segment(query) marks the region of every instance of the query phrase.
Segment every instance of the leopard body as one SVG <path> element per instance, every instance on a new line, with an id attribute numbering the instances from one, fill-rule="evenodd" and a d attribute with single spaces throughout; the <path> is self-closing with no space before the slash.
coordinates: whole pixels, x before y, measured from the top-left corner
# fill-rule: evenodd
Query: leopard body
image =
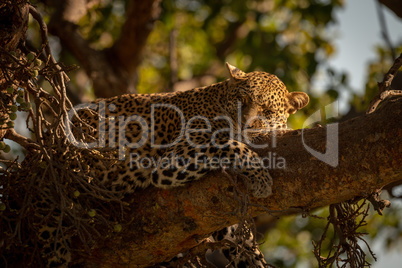
<path id="1" fill-rule="evenodd" d="M 126 194 L 134 192 L 136 189 L 151 186 L 163 188 L 171 188 L 185 185 L 199 179 L 212 170 L 222 168 L 226 165 L 246 179 L 249 191 L 256 197 L 265 198 L 271 194 L 273 182 L 268 170 L 257 161 L 258 155 L 252 148 L 253 142 L 270 131 L 277 129 L 286 129 L 287 117 L 307 105 L 309 99 L 306 93 L 298 92 L 289 93 L 284 84 L 274 75 L 259 71 L 246 73 L 228 64 L 226 65 L 231 78 L 210 86 L 180 92 L 149 94 L 124 95 L 106 99 L 101 99 L 86 106 L 81 106 L 77 111 L 82 123 L 83 136 L 90 135 L 96 138 L 95 142 L 85 138 L 80 140 L 82 145 L 98 148 L 111 148 L 119 151 L 119 160 L 112 167 L 104 167 L 101 162 L 92 170 L 92 176 L 98 179 L 100 183 L 115 191 Z M 70 254 L 61 246 L 61 250 L 54 254 L 50 262 L 58 264 L 69 262 Z M 235 262 L 228 257 L 228 261 L 235 263 L 232 267 L 243 267 L 245 262 L 240 259 Z M 224 165 L 209 165 L 217 159 L 228 159 Z M 226 238 L 230 238 L 229 231 L 232 227 L 219 231 Z M 256 251 L 256 264 L 261 260 L 260 252 Z M 43 237 L 43 232 L 51 233 L 52 229 L 45 229 L 39 234 Z M 153 163 L 153 159 L 163 160 L 157 165 Z M 216 242 L 219 232 L 212 235 Z M 231 254 L 227 250 L 222 252 L 226 255 Z M 246 135 L 245 130 L 252 134 Z M 171 161 L 174 157 L 178 162 Z M 76 131 L 73 136 L 78 137 Z M 234 159 L 241 159 L 240 163 Z"/>

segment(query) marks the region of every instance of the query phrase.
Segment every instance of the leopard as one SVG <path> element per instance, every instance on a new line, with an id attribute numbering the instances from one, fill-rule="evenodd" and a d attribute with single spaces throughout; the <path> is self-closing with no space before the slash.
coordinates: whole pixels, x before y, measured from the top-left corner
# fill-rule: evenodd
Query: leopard
<path id="1" fill-rule="evenodd" d="M 222 229 L 211 234 L 204 242 L 213 244 L 215 243 L 226 242 L 227 244 L 219 247 L 214 250 L 208 249 L 202 257 L 203 254 L 197 254 L 195 257 L 190 254 L 190 258 L 186 258 L 188 253 L 189 252 L 180 253 L 168 262 L 163 262 L 150 268 L 160 268 L 181 267 L 186 268 L 225 267 L 245 268 L 249 267 L 260 268 L 264 268 L 269 267 L 257 243 L 253 232 L 246 221 L 244 226 L 236 224 Z M 239 234 L 239 230 L 244 234 Z M 177 263 L 184 263 L 185 263 L 180 265 Z"/>
<path id="2" fill-rule="evenodd" d="M 104 186 L 113 191 L 126 195 L 147 187 L 170 189 L 174 187 L 182 187 L 201 178 L 211 171 L 228 168 L 245 179 L 248 191 L 256 198 L 266 198 L 272 194 L 273 180 L 268 170 L 259 160 L 259 156 L 253 149 L 255 142 L 276 130 L 286 130 L 288 116 L 308 105 L 309 97 L 305 92 L 289 92 L 283 82 L 276 75 L 261 71 L 245 72 L 236 67 L 226 63 L 229 79 L 207 86 L 184 91 L 149 94 L 127 94 L 105 99 L 99 99 L 91 103 L 80 105 L 67 114 L 72 125 L 67 125 L 66 132 L 71 143 L 84 148 L 108 148 L 117 152 L 119 160 L 109 167 L 101 163 L 95 163 L 91 171 L 93 176 Z M 66 265 L 71 261 L 71 254 L 64 245 L 70 241 L 53 241 L 52 245 L 57 244 L 57 250 L 49 260 L 49 266 Z M 212 241 L 218 241 L 217 237 L 233 239 L 232 235 L 237 226 L 230 226 L 211 235 Z M 233 263 L 232 267 L 244 267 L 244 260 L 233 257 L 227 250 L 223 252 L 229 262 Z M 46 227 L 38 235 L 50 241 L 55 228 Z M 256 267 L 265 267 L 261 260 L 261 253 L 256 249 Z M 215 164 L 223 159 L 222 163 Z"/>

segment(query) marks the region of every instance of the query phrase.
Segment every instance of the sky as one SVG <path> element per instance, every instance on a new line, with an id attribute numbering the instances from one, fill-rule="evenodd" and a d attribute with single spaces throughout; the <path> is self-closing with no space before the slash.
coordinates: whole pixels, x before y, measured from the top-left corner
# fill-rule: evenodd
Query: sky
<path id="1" fill-rule="evenodd" d="M 349 78 L 353 89 L 357 92 L 363 92 L 365 87 L 365 75 L 367 71 L 367 63 L 371 60 L 375 60 L 375 46 L 384 43 L 381 32 L 376 6 L 376 0 L 347 0 L 344 9 L 337 11 L 337 17 L 339 22 L 338 31 L 339 35 L 336 39 L 337 54 L 329 61 L 329 65 L 338 70 L 346 70 L 349 74 Z M 401 247 L 390 251 L 383 251 L 380 239 L 374 244 L 373 248 L 379 260 L 373 264 L 372 268 L 394 268 L 401 267 L 402 260 Z M 402 40 L 402 20 L 385 7 L 383 9 L 391 41 L 394 45 Z M 402 244 L 401 240 L 399 244 Z"/>
<path id="2" fill-rule="evenodd" d="M 379 44 L 385 44 L 382 37 L 380 25 L 376 7 L 376 0 L 347 0 L 345 3 L 345 8 L 337 11 L 336 15 L 339 23 L 337 37 L 335 42 L 337 51 L 334 57 L 329 60 L 329 65 L 338 70 L 346 70 L 349 74 L 349 78 L 353 89 L 357 92 L 364 92 L 365 84 L 365 75 L 367 72 L 367 63 L 371 60 L 375 60 L 375 46 Z M 383 7 L 385 17 L 391 42 L 395 45 L 397 42 L 402 40 L 402 19 L 393 14 L 388 8 Z"/>

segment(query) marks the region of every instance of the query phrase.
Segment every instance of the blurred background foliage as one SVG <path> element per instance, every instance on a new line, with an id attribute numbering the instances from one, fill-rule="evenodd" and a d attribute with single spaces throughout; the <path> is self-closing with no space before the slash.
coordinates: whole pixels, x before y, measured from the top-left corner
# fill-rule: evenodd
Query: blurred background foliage
<path id="1" fill-rule="evenodd" d="M 314 217 L 295 215 L 282 218 L 276 222 L 275 227 L 269 229 L 265 236 L 265 242 L 262 247 L 265 257 L 269 263 L 280 267 L 317 267 L 317 262 L 314 256 L 313 251 L 314 247 L 312 241 L 316 242 L 320 240 L 322 234 L 327 221 L 325 220 L 329 215 L 328 207 L 312 212 L 311 214 L 325 219 L 321 219 Z M 402 235 L 402 225 L 400 220 L 402 219 L 402 201 L 391 198 L 392 207 L 386 210 L 383 216 L 378 215 L 371 207 L 369 211 L 369 215 L 366 219 L 367 224 L 357 230 L 368 235 L 363 236 L 376 256 L 384 257 L 384 252 L 396 254 L 402 250 L 402 245 L 401 241 Z M 331 249 L 329 241 L 333 236 L 334 232 L 331 226 L 325 239 L 321 251 L 321 256 L 326 256 Z M 376 267 L 374 259 L 370 255 L 368 249 L 360 243 L 362 247 L 366 252 L 368 261 Z M 399 263 L 389 263 L 394 267 L 398 267 Z M 385 194 L 383 198 L 390 197 Z"/>
<path id="2" fill-rule="evenodd" d="M 350 87 L 348 74 L 331 68 L 326 63 L 336 50 L 334 43 L 336 36 L 336 12 L 344 7 L 344 0 L 162 0 L 160 17 L 154 22 L 154 26 L 142 55 L 142 62 L 137 70 L 138 82 L 136 89 L 138 93 L 150 93 L 189 89 L 194 87 L 207 85 L 226 79 L 227 75 L 224 65 L 226 61 L 245 71 L 263 70 L 277 75 L 287 86 L 290 91 L 303 91 L 309 94 L 311 100 L 308 106 L 289 119 L 289 123 L 292 128 L 301 128 L 306 117 L 326 105 L 346 95 L 342 101 L 347 102 L 350 109 L 348 116 L 355 116 L 359 113 L 363 112 L 377 91 L 377 82 L 381 80 L 393 61 L 391 48 L 381 43 L 373 53 L 377 58 L 368 64 L 365 90 L 363 94 L 357 94 Z M 327 221 L 309 217 L 305 218 L 298 215 L 283 218 L 275 222 L 275 228 L 268 229 L 262 248 L 269 263 L 282 267 L 313 267 L 317 265 L 312 252 L 313 247 L 311 241 L 319 239 Z M 78 24 L 82 36 L 90 42 L 92 48 L 100 50 L 111 47 L 120 35 L 125 19 L 124 15 L 129 1 L 115 0 L 104 0 L 95 2 Z M 401 213 L 401 203 L 394 199 L 396 204 L 381 217 L 372 212 L 363 231 L 368 233 L 371 241 L 380 240 L 389 248 L 395 247 L 402 235 Z M 70 74 L 69 90 L 80 96 L 82 101 L 95 98 L 92 88 L 92 83 L 82 68 Z M 54 52 L 60 62 L 80 65 L 71 53 L 60 44 L 57 37 L 51 37 L 50 41 Z M 48 5 L 48 1 L 32 1 L 42 13 L 47 23 L 55 9 Z M 29 44 L 36 48 L 40 42 L 36 24 L 31 23 L 28 34 Z M 320 70 L 328 77 L 319 92 L 312 92 L 311 88 Z M 314 212 L 317 216 L 328 217 L 328 210 L 324 208 Z M 393 54 L 402 52 L 402 44 L 394 47 Z"/>

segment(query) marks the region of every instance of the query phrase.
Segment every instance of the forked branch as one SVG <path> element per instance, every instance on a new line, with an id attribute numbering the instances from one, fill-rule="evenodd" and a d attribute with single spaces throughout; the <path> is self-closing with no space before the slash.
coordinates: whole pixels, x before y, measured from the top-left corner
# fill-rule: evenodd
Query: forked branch
<path id="1" fill-rule="evenodd" d="M 365 114 L 369 114 L 375 111 L 377 107 L 382 101 L 391 96 L 401 96 L 402 94 L 402 90 L 395 90 L 390 88 L 393 79 L 397 73 L 402 64 L 402 54 L 397 58 L 396 58 L 392 66 L 389 70 L 384 77 L 383 81 L 380 83 L 378 83 L 379 88 L 379 92 L 378 93 L 373 99 L 370 103 L 368 108 Z"/>

